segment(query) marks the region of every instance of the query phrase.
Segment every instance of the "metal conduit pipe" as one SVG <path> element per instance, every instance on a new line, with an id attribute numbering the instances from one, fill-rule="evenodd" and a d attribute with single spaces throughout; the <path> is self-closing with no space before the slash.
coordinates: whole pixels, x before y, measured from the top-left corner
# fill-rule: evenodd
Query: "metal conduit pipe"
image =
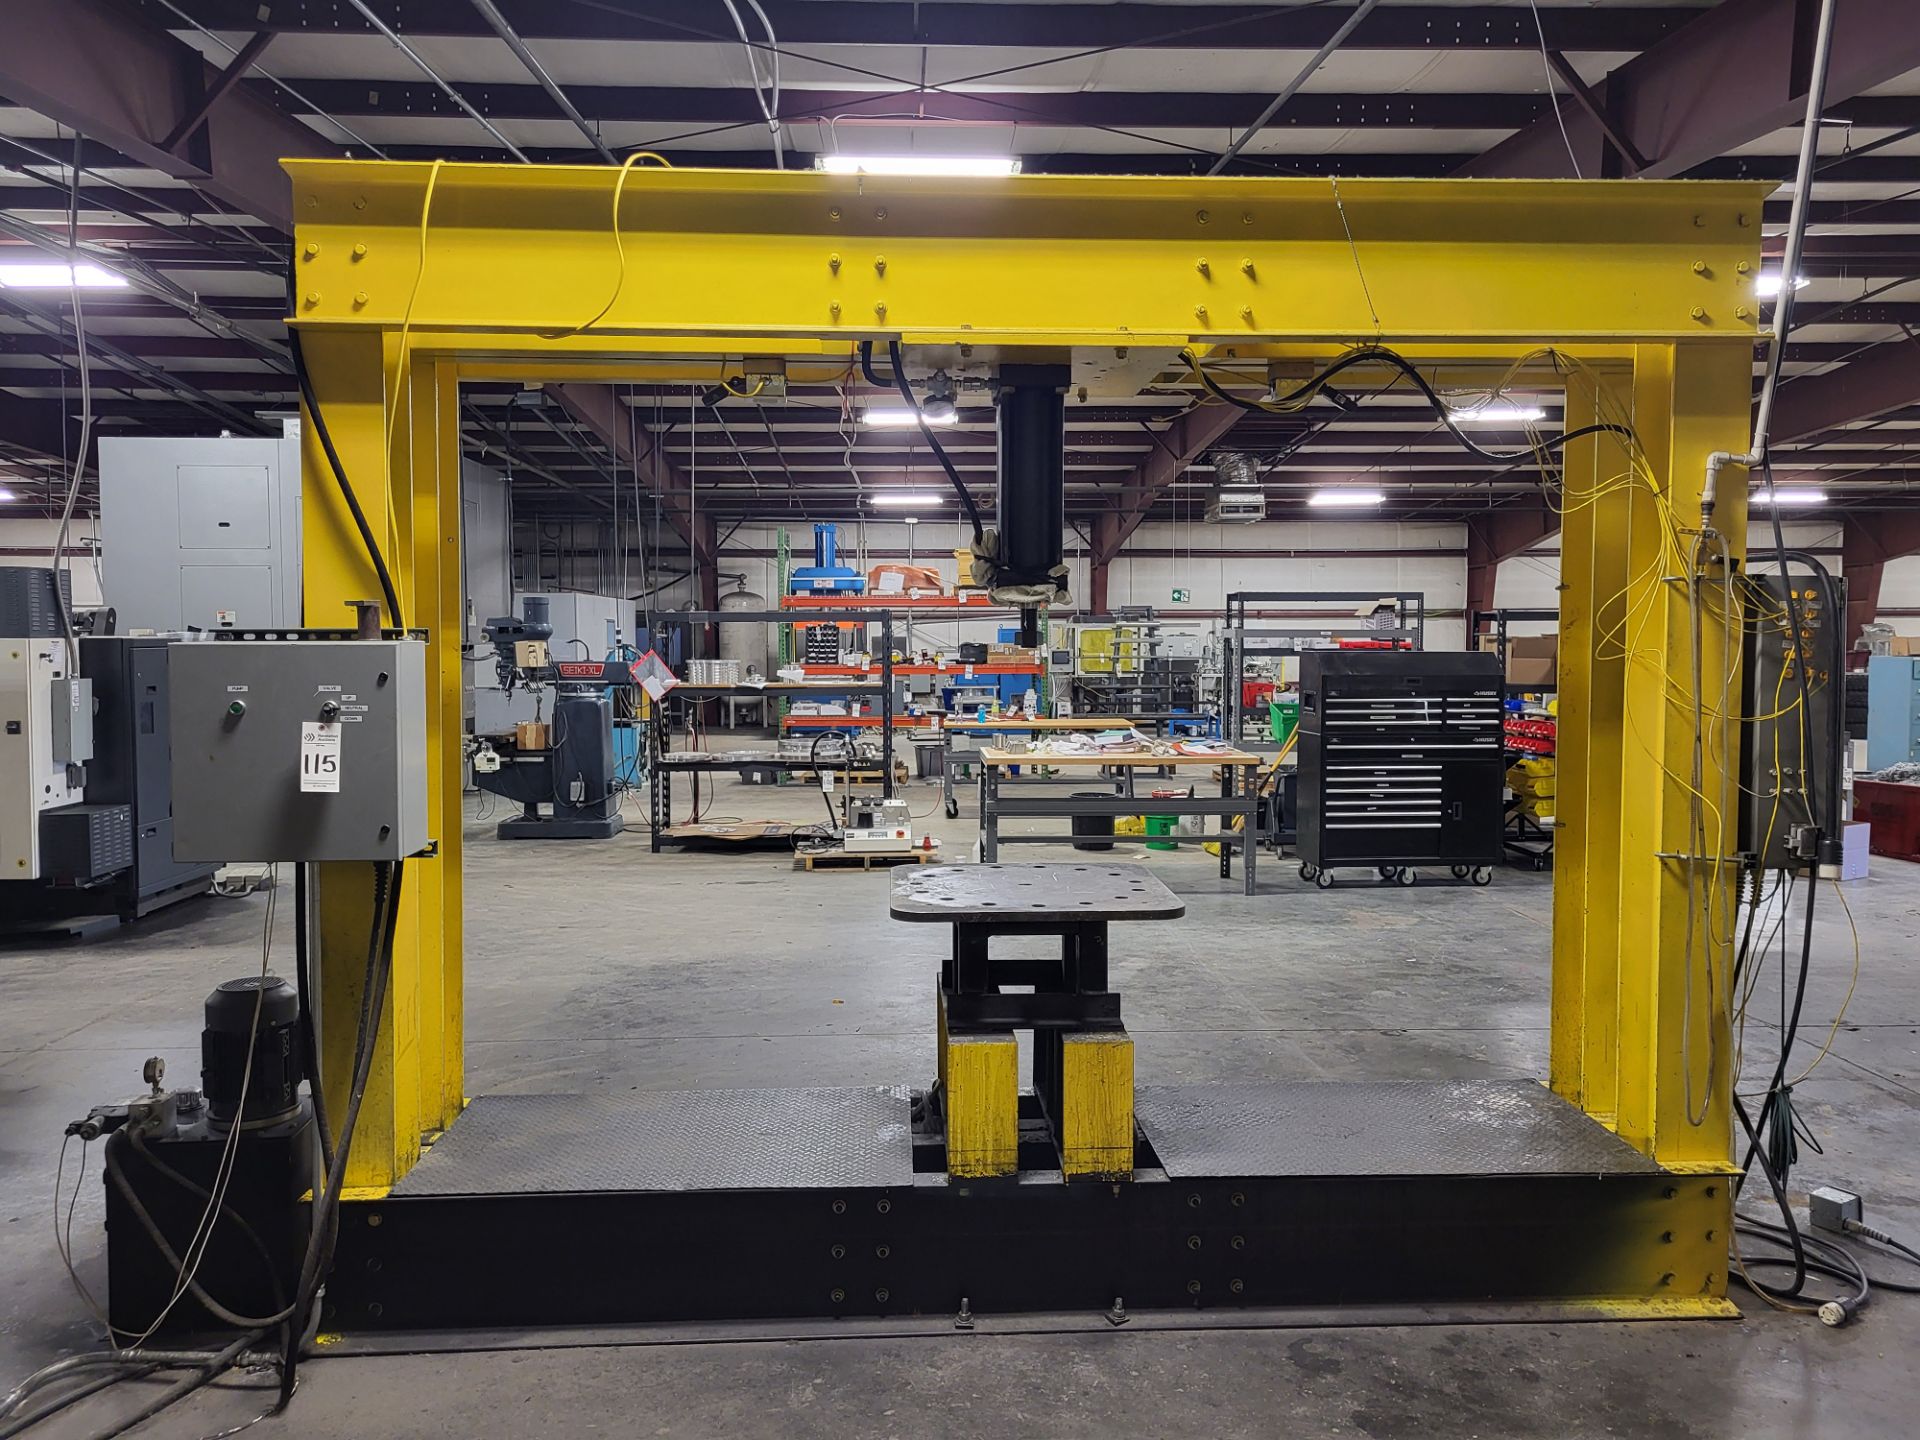
<path id="1" fill-rule="evenodd" d="M 1708 456 L 1701 502 L 1703 526 L 1710 524 L 1715 502 L 1719 472 L 1730 465 L 1750 469 L 1764 462 L 1771 414 L 1792 319 L 1797 274 L 1802 251 L 1819 140 L 1829 65 L 1831 39 L 1837 0 L 1823 0 L 1819 16 L 1792 202 L 1767 367 L 1756 411 L 1752 441 L 1745 454 L 1717 451 Z"/>

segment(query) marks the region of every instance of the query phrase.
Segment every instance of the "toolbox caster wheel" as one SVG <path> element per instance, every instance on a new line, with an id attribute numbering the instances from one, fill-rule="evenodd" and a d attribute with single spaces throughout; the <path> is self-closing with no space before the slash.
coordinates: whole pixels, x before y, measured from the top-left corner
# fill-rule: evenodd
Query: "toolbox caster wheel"
<path id="1" fill-rule="evenodd" d="M 1493 878 L 1493 870 L 1489 867 L 1476 867 L 1471 873 L 1471 883 L 1476 886 L 1485 886 L 1490 885 Z"/>
<path id="2" fill-rule="evenodd" d="M 1317 873 L 1316 867 L 1309 863 L 1303 861 L 1298 868 L 1299 878 L 1303 881 L 1313 881 Z"/>
<path id="3" fill-rule="evenodd" d="M 1330 872 L 1325 870 L 1317 870 L 1314 875 L 1313 880 L 1316 887 L 1324 890 L 1332 887 L 1334 883 L 1334 878 Z"/>
<path id="4" fill-rule="evenodd" d="M 954 819 L 958 817 L 959 809 L 957 801 L 946 801 L 944 807 L 947 818 Z"/>
<path id="5" fill-rule="evenodd" d="M 1464 865 L 1452 865 L 1449 871 L 1455 880 L 1463 881 L 1468 879 L 1472 871 L 1472 867 Z"/>
<path id="6" fill-rule="evenodd" d="M 1377 868 L 1378 877 L 1383 881 L 1392 881 L 1395 877 L 1397 872 L 1395 867 L 1387 866 L 1381 866 Z"/>
<path id="7" fill-rule="evenodd" d="M 1415 870 L 1410 867 L 1401 867 L 1394 873 L 1394 878 L 1401 887 L 1411 887 L 1417 882 L 1417 876 Z"/>

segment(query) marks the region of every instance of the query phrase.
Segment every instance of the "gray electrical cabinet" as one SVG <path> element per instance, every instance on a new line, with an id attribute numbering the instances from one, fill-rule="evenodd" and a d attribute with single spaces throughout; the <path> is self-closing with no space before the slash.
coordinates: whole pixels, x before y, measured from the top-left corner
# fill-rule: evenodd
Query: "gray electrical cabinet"
<path id="1" fill-rule="evenodd" d="M 192 628 L 297 626 L 301 620 L 301 464 L 297 422 L 290 422 L 280 438 L 221 437 L 217 438 L 106 437 L 99 444 L 100 528 L 104 600 L 117 611 L 119 630 L 181 631 Z"/>
<path id="2" fill-rule="evenodd" d="M 170 653 L 174 834 L 176 859 L 233 862 L 397 860 L 427 849 L 426 646 L 419 640 L 253 639 L 237 635 L 175 644 Z"/>
<path id="3" fill-rule="evenodd" d="M 1897 764 L 1920 761 L 1920 657 L 1873 655 L 1868 662 L 1868 702 L 1867 767 L 1875 772 Z"/>
<path id="4" fill-rule="evenodd" d="M 1739 848 L 1765 869 L 1793 869 L 1802 863 L 1791 838 L 1799 825 L 1815 824 L 1832 840 L 1840 837 L 1844 735 L 1844 671 L 1840 627 L 1845 613 L 1842 599 L 1837 613 L 1829 610 L 1822 587 L 1809 578 L 1752 572 L 1748 578 L 1754 594 L 1765 599 L 1761 618 L 1747 628 L 1743 669 L 1743 713 L 1752 718 L 1743 726 Z M 1797 640 L 1787 618 L 1797 610 L 1801 630 Z M 1800 705 L 1804 677 L 1807 705 L 1804 717 Z"/>

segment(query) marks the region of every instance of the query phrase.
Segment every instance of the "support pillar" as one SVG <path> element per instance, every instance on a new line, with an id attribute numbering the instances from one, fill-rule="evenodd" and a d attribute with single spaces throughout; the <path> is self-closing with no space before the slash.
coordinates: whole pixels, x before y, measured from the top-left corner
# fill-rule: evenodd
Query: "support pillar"
<path id="1" fill-rule="evenodd" d="M 373 332 L 331 331 L 304 335 L 304 356 L 331 435 L 400 596 L 406 625 L 428 635 L 427 753 L 429 822 L 437 853 L 406 860 L 391 974 L 346 1181 L 347 1193 L 381 1195 L 418 1160 L 423 1139 L 450 1124 L 463 1102 L 463 1017 L 460 873 L 460 737 L 462 722 L 459 438 L 455 370 L 451 361 L 402 361 L 398 338 Z M 374 890 L 372 864 L 337 861 L 316 866 L 318 1009 L 329 1112 L 344 1115 L 366 968 Z M 349 625 L 347 602 L 381 594 L 370 560 L 323 453 L 310 412 L 303 416 L 303 567 L 305 623 L 312 628 Z"/>

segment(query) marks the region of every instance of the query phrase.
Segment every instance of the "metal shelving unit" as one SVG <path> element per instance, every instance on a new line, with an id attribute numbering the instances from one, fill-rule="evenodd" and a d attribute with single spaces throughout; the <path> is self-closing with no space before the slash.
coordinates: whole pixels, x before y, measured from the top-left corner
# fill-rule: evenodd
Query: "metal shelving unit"
<path id="1" fill-rule="evenodd" d="M 1425 602 L 1422 592 L 1237 592 L 1227 595 L 1221 677 L 1225 740 L 1236 745 L 1242 742 L 1242 684 L 1248 657 L 1292 655 L 1331 648 L 1325 641 L 1342 639 L 1407 642 L 1415 652 L 1424 648 Z M 1250 612 L 1263 608 L 1319 605 L 1351 607 L 1385 601 L 1395 606 L 1395 625 L 1384 629 L 1371 628 L 1365 620 L 1350 613 L 1312 617 L 1314 624 L 1270 622 Z"/>
<path id="2" fill-rule="evenodd" d="M 883 797 L 892 797 L 894 782 L 894 681 L 892 655 L 894 611 L 884 608 L 825 607 L 808 612 L 808 619 L 856 621 L 880 626 L 881 640 L 879 681 L 837 680 L 824 683 L 775 681 L 757 685 L 678 685 L 655 704 L 656 718 L 648 727 L 650 849 L 658 854 L 662 832 L 671 824 L 671 784 L 673 775 L 684 773 L 743 773 L 750 770 L 795 768 L 776 748 L 766 753 L 730 751 L 724 755 L 672 756 L 666 748 L 671 728 L 664 720 L 664 710 L 678 698 L 683 703 L 700 703 L 730 696 L 753 695 L 789 701 L 797 695 L 831 695 L 878 694 L 881 701 L 879 728 Z M 694 627 L 712 623 L 780 623 L 792 620 L 792 610 L 763 611 L 671 611 L 645 617 L 647 624 L 670 618 Z"/>

